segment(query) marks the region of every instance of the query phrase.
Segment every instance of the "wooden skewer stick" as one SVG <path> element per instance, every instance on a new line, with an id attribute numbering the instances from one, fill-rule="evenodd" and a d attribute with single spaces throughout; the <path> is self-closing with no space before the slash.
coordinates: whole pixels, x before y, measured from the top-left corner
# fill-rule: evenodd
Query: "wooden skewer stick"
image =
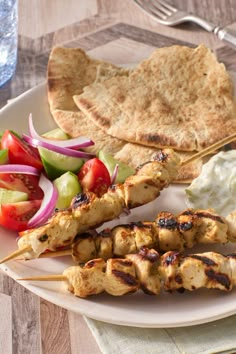
<path id="1" fill-rule="evenodd" d="M 236 133 L 233 134 L 223 139 L 200 151 L 189 158 L 181 162 L 181 166 L 183 166 L 190 163 L 211 153 L 225 145 L 230 143 L 235 140 L 236 140 Z"/>
<path id="2" fill-rule="evenodd" d="M 38 258 L 49 258 L 65 256 L 70 255 L 71 257 L 72 253 L 72 249 L 71 248 L 69 249 L 61 250 L 57 251 L 53 251 L 47 252 L 40 254 Z"/>
<path id="3" fill-rule="evenodd" d="M 45 252 L 39 255 L 38 258 L 54 258 L 58 257 L 67 256 L 69 255 L 70 257 L 72 254 L 72 249 L 70 249 L 72 248 L 58 251 L 51 251 Z M 24 258 L 17 258 L 17 260 L 24 260 Z"/>
<path id="4" fill-rule="evenodd" d="M 47 252 L 40 254 L 38 258 L 52 258 L 65 256 L 72 255 L 72 248 L 58 251 L 53 251 Z M 33 249 L 29 246 L 26 247 L 26 248 L 19 250 L 16 251 L 12 253 L 0 261 L 0 264 L 12 259 L 16 259 L 16 257 L 17 257 L 23 254 L 32 250 Z M 19 260 L 25 260 L 22 258 L 17 258 L 18 261 Z"/>
<path id="5" fill-rule="evenodd" d="M 38 276 L 31 277 L 19 278 L 16 280 L 23 281 L 67 281 L 67 277 L 62 274 L 56 274 L 54 275 Z"/>
<path id="6" fill-rule="evenodd" d="M 27 252 L 33 251 L 32 250 L 31 246 L 27 246 L 23 248 L 15 251 L 7 256 L 1 260 L 0 259 L 0 264 L 1 264 L 7 261 L 15 258 Z"/>
<path id="7" fill-rule="evenodd" d="M 175 180 L 171 183 L 176 184 L 182 184 L 180 185 L 184 184 L 188 185 L 192 182 L 192 178 L 191 180 L 189 179 L 187 180 Z"/>

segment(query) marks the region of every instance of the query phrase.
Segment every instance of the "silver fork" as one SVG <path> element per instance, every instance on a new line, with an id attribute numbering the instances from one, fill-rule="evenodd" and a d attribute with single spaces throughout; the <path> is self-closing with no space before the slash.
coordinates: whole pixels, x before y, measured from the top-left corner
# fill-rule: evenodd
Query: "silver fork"
<path id="1" fill-rule="evenodd" d="M 186 22 L 193 22 L 203 28 L 207 31 L 213 33 L 222 41 L 223 41 L 235 49 L 236 49 L 236 32 L 232 30 L 227 28 L 223 28 L 212 23 L 198 16 L 182 11 L 171 5 L 163 0 L 134 0 L 135 3 L 144 11 L 149 13 L 158 23 L 169 26 L 174 26 Z"/>

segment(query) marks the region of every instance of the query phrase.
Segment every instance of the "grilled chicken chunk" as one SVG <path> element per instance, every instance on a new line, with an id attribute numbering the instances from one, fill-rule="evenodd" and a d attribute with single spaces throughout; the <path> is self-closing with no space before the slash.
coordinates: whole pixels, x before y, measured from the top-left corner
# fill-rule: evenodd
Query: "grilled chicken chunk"
<path id="1" fill-rule="evenodd" d="M 66 210 L 55 214 L 51 219 L 49 219 L 48 223 L 38 228 L 27 230 L 22 233 L 23 236 L 18 239 L 18 245 L 19 249 L 23 249 L 27 246 L 31 246 L 31 251 L 24 254 L 25 259 L 36 258 L 47 249 L 54 250 L 59 247 L 71 245 L 78 230 L 78 222 L 73 216 L 71 212 Z"/>
<path id="2" fill-rule="evenodd" d="M 160 273 L 163 280 L 163 285 L 165 290 L 169 290 L 171 291 L 182 288 L 190 291 L 204 287 L 209 288 L 214 288 L 227 291 L 231 290 L 234 284 L 232 276 L 232 267 L 231 267 L 236 260 L 236 254 L 227 257 L 217 253 L 211 252 L 207 252 L 200 254 L 194 254 L 186 256 L 182 256 L 175 252 L 169 251 L 162 258 L 162 263 L 160 269 Z M 230 258 L 231 262 L 227 259 Z"/>

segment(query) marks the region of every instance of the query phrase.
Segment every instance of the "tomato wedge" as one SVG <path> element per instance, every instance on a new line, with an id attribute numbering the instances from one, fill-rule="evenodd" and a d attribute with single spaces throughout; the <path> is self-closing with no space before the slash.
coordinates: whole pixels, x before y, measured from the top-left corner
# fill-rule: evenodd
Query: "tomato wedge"
<path id="1" fill-rule="evenodd" d="M 12 131 L 8 130 L 6 130 L 3 135 L 1 139 L 1 144 L 3 149 L 8 149 L 8 156 L 10 163 L 17 164 L 23 164 L 32 166 L 40 170 L 44 169 L 43 168 L 43 165 L 36 149 L 30 146 L 19 137 L 15 135 Z"/>
<path id="2" fill-rule="evenodd" d="M 27 174 L 9 173 L 0 173 L 0 188 L 5 188 L 9 190 L 12 190 L 24 192 L 28 194 L 28 198 L 29 200 L 42 199 L 44 194 L 42 190 L 38 185 L 39 181 L 39 177 L 32 175 Z"/>
<path id="3" fill-rule="evenodd" d="M 28 201 L 20 202 L 9 204 L 2 204 L 0 210 L 0 225 L 12 230 L 21 231 L 26 230 L 28 222 L 37 211 L 40 207 L 42 200 L 31 200 L 33 201 Z"/>
<path id="4" fill-rule="evenodd" d="M 105 165 L 97 158 L 93 158 L 85 162 L 78 174 L 78 178 L 81 185 L 83 189 L 83 191 L 89 191 L 93 192 L 99 197 L 101 197 L 108 189 L 108 188 L 111 184 L 111 180 L 110 175 Z"/>

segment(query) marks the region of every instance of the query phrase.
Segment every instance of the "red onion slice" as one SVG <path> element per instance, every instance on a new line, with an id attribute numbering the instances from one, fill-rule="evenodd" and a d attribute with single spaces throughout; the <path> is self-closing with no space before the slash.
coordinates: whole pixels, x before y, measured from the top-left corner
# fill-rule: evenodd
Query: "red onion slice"
<path id="1" fill-rule="evenodd" d="M 39 139 L 32 138 L 29 136 L 25 134 L 23 134 L 23 139 L 30 145 L 37 148 L 38 147 L 40 146 L 52 151 L 68 156 L 73 157 L 89 159 L 95 156 L 94 154 L 88 153 L 81 151 L 79 151 L 72 149 L 64 147 L 61 147 L 54 144 L 38 140 Z"/>
<path id="2" fill-rule="evenodd" d="M 112 175 L 111 178 L 111 184 L 115 184 L 115 181 L 118 173 L 119 167 L 119 166 L 120 165 L 116 164 Z"/>
<path id="3" fill-rule="evenodd" d="M 24 174 L 28 174 L 38 176 L 40 175 L 40 171 L 37 169 L 33 167 L 28 165 L 14 164 L 7 164 L 5 165 L 0 165 L 0 173 L 13 173 Z"/>
<path id="4" fill-rule="evenodd" d="M 43 174 L 41 174 L 39 182 L 39 187 L 43 190 L 44 194 L 44 195 L 40 208 L 28 222 L 28 227 L 31 228 L 38 226 L 39 224 L 43 224 L 51 216 L 54 211 L 58 197 L 58 193 L 56 188 L 52 182 Z"/>
<path id="5" fill-rule="evenodd" d="M 30 135 L 31 137 L 40 141 L 47 142 L 60 147 L 76 149 L 81 148 L 87 147 L 95 144 L 94 143 L 91 139 L 83 136 L 76 138 L 65 140 L 54 140 L 46 138 L 43 137 L 38 134 L 33 124 L 32 114 L 30 114 L 29 117 L 29 129 Z"/>

